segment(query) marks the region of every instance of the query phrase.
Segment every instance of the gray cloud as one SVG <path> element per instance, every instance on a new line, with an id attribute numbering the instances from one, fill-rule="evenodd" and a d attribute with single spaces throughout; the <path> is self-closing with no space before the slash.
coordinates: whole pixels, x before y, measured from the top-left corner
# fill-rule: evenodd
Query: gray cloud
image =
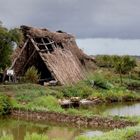
<path id="1" fill-rule="evenodd" d="M 104 38 L 127 38 L 131 39 L 140 38 L 140 27 L 139 29 L 140 21 L 140 1 L 138 0 L 0 0 L 0 20 L 2 20 L 6 26 L 11 27 L 19 26 L 23 24 L 40 27 L 46 27 L 52 30 L 56 30 L 60 29 L 74 34 L 79 38 L 91 38 L 95 37 Z"/>

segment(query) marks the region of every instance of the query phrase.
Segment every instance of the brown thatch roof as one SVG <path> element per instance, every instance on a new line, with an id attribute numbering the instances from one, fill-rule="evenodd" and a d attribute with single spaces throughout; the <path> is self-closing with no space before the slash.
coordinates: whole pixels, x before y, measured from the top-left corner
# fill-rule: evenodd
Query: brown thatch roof
<path id="1" fill-rule="evenodd" d="M 21 28 L 24 33 L 29 35 L 33 37 L 33 38 L 35 37 L 39 38 L 40 37 L 44 38 L 42 37 L 48 37 L 55 41 L 56 43 L 65 42 L 66 42 L 72 39 L 75 39 L 74 36 L 71 35 L 64 32 L 52 32 L 47 29 L 41 29 L 32 27 L 22 26 L 21 27 Z"/>
<path id="2" fill-rule="evenodd" d="M 57 80 L 58 81 L 62 84 L 72 84 L 77 82 L 85 77 L 86 65 L 86 61 L 88 60 L 92 60 L 91 57 L 90 57 L 85 54 L 78 48 L 76 43 L 75 41 L 75 37 L 71 35 L 61 31 L 56 32 L 52 32 L 47 29 L 41 29 L 25 26 L 21 26 L 21 29 L 23 33 L 25 38 L 24 43 L 21 48 L 19 46 L 16 52 L 15 59 L 11 67 L 15 70 L 16 76 L 22 76 L 26 72 L 29 67 L 34 66 L 36 67 L 41 74 L 41 79 L 53 80 Z M 17 54 L 18 51 L 18 56 Z"/>

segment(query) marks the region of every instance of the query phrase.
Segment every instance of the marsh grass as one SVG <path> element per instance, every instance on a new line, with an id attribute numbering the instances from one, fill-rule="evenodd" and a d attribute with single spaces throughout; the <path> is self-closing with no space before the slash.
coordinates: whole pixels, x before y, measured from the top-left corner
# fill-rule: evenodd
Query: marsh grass
<path id="1" fill-rule="evenodd" d="M 129 140 L 135 136 L 136 133 L 137 135 L 137 132 L 140 132 L 140 126 L 137 126 L 133 127 L 129 127 L 122 129 L 115 129 L 109 132 L 107 132 L 100 136 L 96 136 L 91 138 L 84 136 L 80 136 L 75 139 L 78 140 Z"/>
<path id="2" fill-rule="evenodd" d="M 28 133 L 27 133 L 24 139 L 25 140 L 49 140 L 49 138 L 47 136 L 35 133 L 30 134 Z"/>
<path id="3" fill-rule="evenodd" d="M 0 95 L 0 115 L 5 115 L 9 113 L 10 113 L 10 111 L 12 107 L 11 101 L 9 97 L 5 95 L 1 94 Z"/>
<path id="4" fill-rule="evenodd" d="M 2 136 L 1 135 L 0 140 L 14 140 L 13 136 L 11 135 L 7 135 L 6 136 Z"/>
<path id="5" fill-rule="evenodd" d="M 36 110 L 36 109 L 41 111 L 44 110 L 49 111 L 60 112 L 64 112 L 64 111 L 59 104 L 57 99 L 54 97 L 50 95 L 49 96 L 45 96 L 39 97 L 35 99 L 31 102 L 26 105 L 25 108 L 29 109 L 30 110 Z"/>

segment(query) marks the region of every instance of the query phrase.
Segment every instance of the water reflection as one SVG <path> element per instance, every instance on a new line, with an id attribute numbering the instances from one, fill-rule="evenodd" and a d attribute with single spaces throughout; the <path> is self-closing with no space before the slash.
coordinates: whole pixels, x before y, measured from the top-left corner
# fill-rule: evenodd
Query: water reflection
<path id="1" fill-rule="evenodd" d="M 0 118 L 0 137 L 6 135 L 13 135 L 14 139 L 15 140 L 24 140 L 24 138 L 27 133 L 31 133 L 30 134 L 34 132 L 39 134 L 43 134 L 48 136 L 50 140 L 56 138 L 58 138 L 64 140 L 74 140 L 75 137 L 81 135 L 85 135 L 91 137 L 96 135 L 100 135 L 103 133 L 102 130 L 94 129 L 96 130 L 92 129 L 78 128 L 59 124 L 51 123 L 51 124 L 47 122 L 36 122 L 17 120 L 6 118 Z"/>
<path id="2" fill-rule="evenodd" d="M 108 109 L 106 109 L 105 113 L 112 115 L 125 116 L 140 116 L 140 103 L 135 103 L 137 104 L 127 104 L 123 105 L 125 104 L 119 105 L 117 105 L 112 108 Z"/>
<path id="3" fill-rule="evenodd" d="M 91 111 L 95 114 L 100 114 L 100 115 L 104 114 L 111 115 L 126 116 L 140 116 L 140 103 L 135 103 L 129 102 L 127 103 L 116 103 L 104 104 L 93 106 L 83 107 L 80 109 L 87 109 Z"/>
<path id="4" fill-rule="evenodd" d="M 94 131 L 86 131 L 83 133 L 81 135 L 89 137 L 98 136 L 104 133 L 101 131 L 96 131 L 98 130 Z"/>

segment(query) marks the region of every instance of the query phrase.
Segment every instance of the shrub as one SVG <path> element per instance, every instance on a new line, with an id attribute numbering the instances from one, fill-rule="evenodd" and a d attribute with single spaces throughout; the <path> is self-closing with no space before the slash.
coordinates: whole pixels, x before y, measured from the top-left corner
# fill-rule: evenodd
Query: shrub
<path id="1" fill-rule="evenodd" d="M 10 99 L 5 95 L 0 95 L 0 115 L 4 115 L 10 113 L 10 111 L 12 107 Z"/>
<path id="2" fill-rule="evenodd" d="M 133 70 L 136 65 L 136 59 L 132 58 L 128 56 L 121 56 L 119 57 L 119 56 L 113 59 L 114 63 L 114 69 L 118 74 L 119 72 L 120 78 L 120 82 L 122 86 L 123 81 L 122 77 L 123 79 L 122 74 L 130 73 L 128 72 L 132 71 L 132 68 Z"/>
<path id="3" fill-rule="evenodd" d="M 40 73 L 39 75 L 37 69 L 33 66 L 29 68 L 25 74 L 25 81 L 31 83 L 37 83 L 40 76 Z"/>
<path id="4" fill-rule="evenodd" d="M 104 67 L 109 68 L 113 67 L 113 65 L 112 56 L 106 55 L 98 55 L 96 58 L 96 64 L 100 67 Z"/>
<path id="5" fill-rule="evenodd" d="M 123 73 L 127 73 L 133 69 L 136 65 L 136 59 L 126 55 L 127 56 L 121 56 L 113 55 L 111 56 L 107 55 L 103 55 L 101 56 L 97 56 L 96 58 L 96 62 L 99 67 L 114 68 L 115 70 L 116 71 L 120 73 L 120 71 Z"/>
<path id="6" fill-rule="evenodd" d="M 99 73 L 95 73 L 95 74 L 91 76 L 88 78 L 87 79 L 85 82 L 89 85 L 93 87 L 99 88 L 102 89 L 110 89 L 113 85 L 107 81 L 105 77 L 103 77 L 105 76 Z"/>
<path id="7" fill-rule="evenodd" d="M 136 65 L 136 59 L 133 58 L 129 56 L 118 56 L 113 58 L 113 64 L 114 62 L 113 66 L 116 72 L 124 74 L 127 73 L 133 69 Z"/>

